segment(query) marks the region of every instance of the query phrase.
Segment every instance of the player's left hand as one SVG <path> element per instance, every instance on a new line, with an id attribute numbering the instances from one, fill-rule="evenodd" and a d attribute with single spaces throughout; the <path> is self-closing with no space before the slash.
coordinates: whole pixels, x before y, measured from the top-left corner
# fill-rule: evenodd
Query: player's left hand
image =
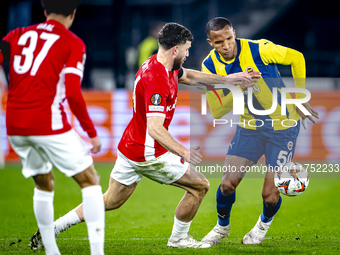
<path id="1" fill-rule="evenodd" d="M 97 137 L 91 138 L 91 143 L 93 146 L 91 149 L 91 153 L 95 154 L 99 152 L 100 152 L 101 148 L 101 143 L 98 137 L 99 136 L 95 136 Z"/>
<path id="2" fill-rule="evenodd" d="M 319 113 L 312 108 L 308 102 L 302 104 L 308 111 L 311 115 L 306 115 L 298 108 L 296 108 L 299 115 L 301 116 L 302 120 L 302 124 L 305 130 L 307 130 L 307 126 L 306 119 L 307 118 L 314 124 L 316 124 L 316 120 L 314 118 L 320 119 L 319 118 Z"/>

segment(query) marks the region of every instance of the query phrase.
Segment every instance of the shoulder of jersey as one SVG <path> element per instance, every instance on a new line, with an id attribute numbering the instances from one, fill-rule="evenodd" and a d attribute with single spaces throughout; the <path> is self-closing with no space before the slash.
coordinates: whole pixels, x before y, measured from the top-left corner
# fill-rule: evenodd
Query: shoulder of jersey
<path id="1" fill-rule="evenodd" d="M 259 44 L 266 45 L 270 43 L 272 43 L 272 42 L 266 39 L 261 39 L 255 40 L 247 39 L 239 38 L 239 40 L 243 41 L 252 42 L 250 43 L 255 43 Z"/>
<path id="2" fill-rule="evenodd" d="M 10 40 L 14 40 L 16 39 L 18 40 L 21 35 L 30 30 L 35 29 L 38 24 L 34 24 L 36 25 L 32 25 L 27 27 L 20 27 L 15 29 L 11 31 L 10 31 L 8 35 L 13 39 Z"/>
<path id="3" fill-rule="evenodd" d="M 168 77 L 167 72 L 164 66 L 161 64 L 157 62 L 152 62 L 154 63 L 150 63 L 148 68 L 144 73 L 148 75 L 152 74 L 152 77 L 156 78 L 163 77 Z"/>
<path id="4" fill-rule="evenodd" d="M 266 39 L 261 39 L 256 41 L 261 45 L 266 46 L 270 46 L 268 45 L 272 44 L 272 42 Z"/>
<path id="5" fill-rule="evenodd" d="M 67 30 L 65 34 L 67 34 L 67 38 L 68 40 L 69 41 L 74 44 L 81 44 L 82 47 L 85 48 L 85 44 L 82 39 L 75 34 L 69 30 Z"/>

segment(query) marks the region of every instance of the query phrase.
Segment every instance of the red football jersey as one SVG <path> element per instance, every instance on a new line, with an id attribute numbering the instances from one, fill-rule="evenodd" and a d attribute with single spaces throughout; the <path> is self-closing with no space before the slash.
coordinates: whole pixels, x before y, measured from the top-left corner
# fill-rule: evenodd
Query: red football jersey
<path id="1" fill-rule="evenodd" d="M 87 131 L 90 137 L 96 137 L 96 132 L 87 112 L 83 98 L 81 94 L 80 81 L 83 75 L 84 64 L 86 55 L 85 45 L 82 40 L 72 33 L 62 24 L 54 20 L 47 20 L 49 21 L 24 28 L 19 28 L 10 32 L 10 33 L 2 39 L 10 44 L 9 84 L 6 121 L 8 135 L 20 135 L 24 136 L 37 135 L 50 135 L 63 133 L 70 130 L 71 126 L 68 122 L 62 105 L 67 95 L 71 95 L 69 102 L 71 108 L 80 122 L 85 131 Z"/>
<path id="2" fill-rule="evenodd" d="M 147 125 L 147 117 L 158 116 L 162 116 L 165 118 L 163 126 L 167 129 L 171 122 L 173 117 L 177 100 L 178 86 L 177 82 L 178 70 L 174 71 L 167 70 L 164 65 L 157 61 L 157 53 L 145 61 L 136 74 L 133 95 L 133 116 L 125 130 L 118 146 L 118 150 L 124 155 L 132 161 L 141 162 L 150 160 L 160 156 L 168 151 L 163 147 L 148 134 Z"/>

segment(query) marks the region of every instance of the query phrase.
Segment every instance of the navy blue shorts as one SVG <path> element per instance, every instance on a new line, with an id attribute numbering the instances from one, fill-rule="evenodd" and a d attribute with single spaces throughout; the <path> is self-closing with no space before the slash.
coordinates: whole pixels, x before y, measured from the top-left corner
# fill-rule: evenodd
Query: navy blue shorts
<path id="1" fill-rule="evenodd" d="M 299 120 L 296 126 L 283 130 L 276 131 L 272 130 L 252 130 L 237 126 L 237 129 L 231 141 L 227 155 L 233 155 L 245 158 L 257 163 L 261 156 L 265 155 L 267 166 L 276 167 L 291 161 L 294 155 L 296 143 L 300 128 L 300 122 Z"/>

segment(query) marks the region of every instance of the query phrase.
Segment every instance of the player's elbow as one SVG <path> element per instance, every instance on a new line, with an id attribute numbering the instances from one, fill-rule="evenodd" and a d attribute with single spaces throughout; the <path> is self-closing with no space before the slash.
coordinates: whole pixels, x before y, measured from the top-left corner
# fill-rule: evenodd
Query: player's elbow
<path id="1" fill-rule="evenodd" d="M 223 117 L 224 115 L 220 113 L 221 112 L 214 110 L 216 111 L 211 111 L 211 113 L 214 119 L 219 119 Z"/>
<path id="2" fill-rule="evenodd" d="M 293 63 L 299 63 L 303 62 L 304 64 L 305 60 L 304 55 L 300 52 L 296 50 L 290 49 L 289 50 L 288 48 L 287 53 L 286 59 L 291 61 Z"/>
<path id="3" fill-rule="evenodd" d="M 150 136 L 154 139 L 156 139 L 159 132 L 158 133 L 158 129 L 157 126 L 152 125 L 148 125 L 148 129 L 147 131 Z"/>
<path id="4" fill-rule="evenodd" d="M 297 51 L 296 54 L 296 58 L 300 60 L 301 61 L 305 62 L 305 60 L 304 56 L 301 52 Z"/>
<path id="5" fill-rule="evenodd" d="M 225 115 L 231 111 L 231 109 L 219 107 L 217 108 L 212 108 L 210 109 L 211 113 L 215 120 L 216 119 L 220 119 Z"/>

